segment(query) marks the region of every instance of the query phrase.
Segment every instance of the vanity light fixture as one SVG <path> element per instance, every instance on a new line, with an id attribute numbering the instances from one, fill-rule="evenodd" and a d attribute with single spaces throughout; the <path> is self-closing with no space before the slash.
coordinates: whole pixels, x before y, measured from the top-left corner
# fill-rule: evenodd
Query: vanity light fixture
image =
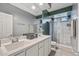
<path id="1" fill-rule="evenodd" d="M 35 10 L 37 8 L 33 5 L 32 4 L 32 9 Z"/>
<path id="2" fill-rule="evenodd" d="M 38 4 L 42 6 L 43 4 L 44 3 L 40 3 Z"/>

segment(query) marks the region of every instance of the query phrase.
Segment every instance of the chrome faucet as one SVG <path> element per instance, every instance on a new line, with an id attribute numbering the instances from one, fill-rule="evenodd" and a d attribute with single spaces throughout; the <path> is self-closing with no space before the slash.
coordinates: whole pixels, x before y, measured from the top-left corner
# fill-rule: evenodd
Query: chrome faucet
<path id="1" fill-rule="evenodd" d="M 17 38 L 16 36 L 16 42 L 20 41 L 19 40 L 18 36 Z"/>
<path id="2" fill-rule="evenodd" d="M 18 37 L 14 37 L 13 39 L 12 37 L 12 43 L 18 42 L 19 40 L 19 38 Z"/>
<path id="3" fill-rule="evenodd" d="M 12 42 L 13 44 L 13 38 L 12 40 L 13 35 L 11 34 L 8 36 Z"/>
<path id="4" fill-rule="evenodd" d="M 12 42 L 13 43 L 20 41 L 19 40 L 18 36 L 13 36 L 12 34 L 10 35 L 9 35 Z"/>

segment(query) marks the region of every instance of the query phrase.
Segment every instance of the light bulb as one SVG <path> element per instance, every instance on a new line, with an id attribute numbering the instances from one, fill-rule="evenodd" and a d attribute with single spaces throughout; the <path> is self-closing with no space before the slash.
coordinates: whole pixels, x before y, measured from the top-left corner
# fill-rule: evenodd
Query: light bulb
<path id="1" fill-rule="evenodd" d="M 39 3 L 39 5 L 43 5 L 43 3 Z"/>
<path id="2" fill-rule="evenodd" d="M 32 4 L 32 9 L 35 10 L 37 8 L 33 5 Z"/>

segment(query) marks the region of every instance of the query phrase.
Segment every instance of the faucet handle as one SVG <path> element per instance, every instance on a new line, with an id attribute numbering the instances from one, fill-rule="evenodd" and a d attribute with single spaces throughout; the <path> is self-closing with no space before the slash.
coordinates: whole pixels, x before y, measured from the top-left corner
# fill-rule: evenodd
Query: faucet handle
<path id="1" fill-rule="evenodd" d="M 15 37 L 17 42 L 19 41 L 19 36 L 17 36 Z"/>
<path id="2" fill-rule="evenodd" d="M 13 35 L 11 34 L 8 36 L 13 37 Z"/>

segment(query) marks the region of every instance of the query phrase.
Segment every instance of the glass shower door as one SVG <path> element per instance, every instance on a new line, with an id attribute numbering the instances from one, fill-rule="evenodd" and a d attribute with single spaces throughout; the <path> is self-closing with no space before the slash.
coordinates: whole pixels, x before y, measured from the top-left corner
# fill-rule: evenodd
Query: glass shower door
<path id="1" fill-rule="evenodd" d="M 54 38 L 57 43 L 69 46 L 71 46 L 70 37 L 70 27 L 69 27 L 66 25 L 70 22 L 64 22 L 60 21 L 64 18 L 57 18 L 56 20 L 58 21 L 54 22 L 54 32 L 53 36 L 54 34 L 53 38 L 53 40 Z"/>

